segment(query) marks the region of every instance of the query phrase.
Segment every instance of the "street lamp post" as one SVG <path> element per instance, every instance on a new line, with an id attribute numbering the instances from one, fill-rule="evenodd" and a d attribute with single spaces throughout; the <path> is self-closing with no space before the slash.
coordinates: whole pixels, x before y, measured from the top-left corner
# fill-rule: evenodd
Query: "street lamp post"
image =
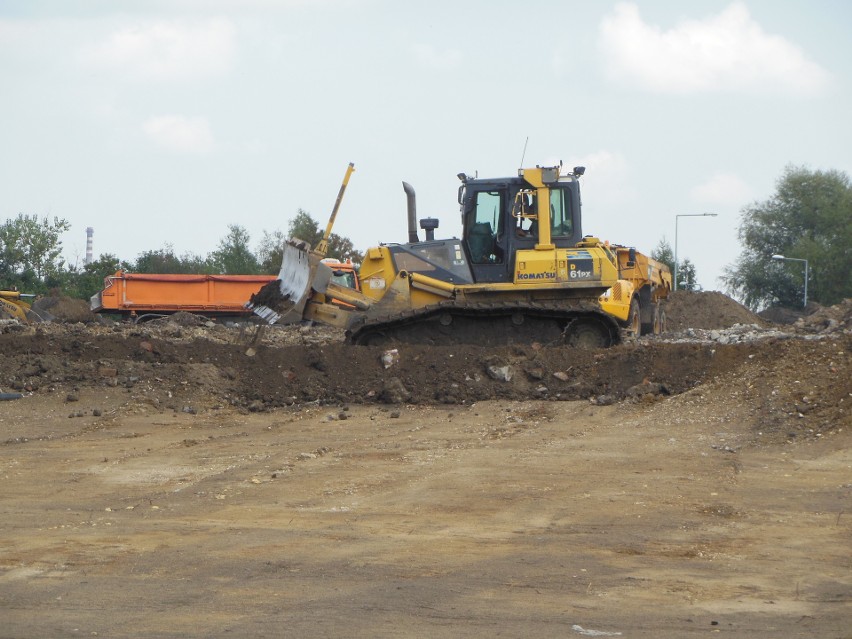
<path id="1" fill-rule="evenodd" d="M 677 290 L 678 286 L 678 222 L 680 217 L 715 217 L 719 214 L 713 213 L 703 213 L 701 214 L 680 214 L 676 215 L 675 249 L 674 258 L 674 290 Z"/>
<path id="2" fill-rule="evenodd" d="M 772 255 L 772 259 L 784 261 L 796 261 L 804 263 L 804 307 L 807 307 L 808 299 L 808 260 L 799 258 L 789 258 L 782 255 L 775 254 L 777 255 Z"/>

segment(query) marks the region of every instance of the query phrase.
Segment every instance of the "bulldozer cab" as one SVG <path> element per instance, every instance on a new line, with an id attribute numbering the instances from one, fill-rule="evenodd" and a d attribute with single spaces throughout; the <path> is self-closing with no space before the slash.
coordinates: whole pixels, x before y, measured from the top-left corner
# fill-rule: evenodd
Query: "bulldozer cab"
<path id="1" fill-rule="evenodd" d="M 544 187 L 535 187 L 521 177 L 497 179 L 465 179 L 460 199 L 463 228 L 463 240 L 475 282 L 511 282 L 513 278 L 516 251 L 520 249 L 546 249 L 573 247 L 582 237 L 580 218 L 580 204 L 578 184 L 574 176 L 566 176 Z M 547 238 L 543 238 L 542 225 L 550 231 Z"/>

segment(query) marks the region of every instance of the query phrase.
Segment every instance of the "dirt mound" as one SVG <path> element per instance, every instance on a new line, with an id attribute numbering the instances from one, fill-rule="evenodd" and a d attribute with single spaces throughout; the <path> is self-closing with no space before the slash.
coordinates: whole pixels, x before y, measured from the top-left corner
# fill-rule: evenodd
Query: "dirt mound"
<path id="1" fill-rule="evenodd" d="M 666 305 L 668 331 L 681 331 L 689 328 L 702 329 L 725 329 L 737 324 L 753 324 L 766 325 L 765 321 L 738 302 L 718 291 L 697 292 L 687 291 L 675 291 L 668 298 Z"/>
<path id="2" fill-rule="evenodd" d="M 729 424 L 750 425 L 750 430 L 741 433 L 738 445 L 753 442 L 776 442 L 818 438 L 852 428 L 852 370 L 850 352 L 852 341 L 848 335 L 836 335 L 834 339 L 785 339 L 766 342 L 726 369 L 721 367 L 706 377 L 704 382 L 659 408 L 661 420 L 690 423 L 717 423 L 719 428 L 727 430 Z"/>
<path id="3" fill-rule="evenodd" d="M 130 401 L 157 409 L 195 412 L 230 406 L 253 412 L 306 403 L 337 405 L 371 403 L 470 404 L 483 400 L 591 400 L 597 403 L 656 400 L 665 395 L 678 395 L 712 382 L 717 390 L 712 406 L 703 406 L 701 413 L 737 406 L 770 433 L 794 432 L 799 419 L 817 434 L 842 421 L 852 397 L 850 357 L 852 333 L 838 329 L 811 335 L 773 332 L 770 337 L 729 343 L 704 339 L 648 340 L 603 350 L 584 350 L 552 345 L 512 346 L 498 348 L 399 345 L 396 349 L 345 345 L 341 333 L 305 326 L 265 327 L 262 331 L 212 324 L 184 326 L 167 321 L 133 325 L 40 324 L 0 335 L 0 351 L 5 363 L 0 379 L 1 389 L 30 393 L 77 393 L 81 388 L 124 388 Z M 836 314 L 849 313 L 849 305 L 830 311 Z"/>
<path id="4" fill-rule="evenodd" d="M 36 300 L 32 306 L 37 315 L 43 319 L 58 322 L 73 322 L 92 323 L 98 321 L 97 315 L 91 311 L 87 302 L 83 300 L 62 296 L 57 297 L 44 297 Z"/>
<path id="5" fill-rule="evenodd" d="M 799 319 L 803 317 L 807 314 L 803 309 L 792 309 L 784 307 L 771 307 L 761 311 L 757 314 L 760 318 L 766 321 L 781 325 L 792 325 Z"/>

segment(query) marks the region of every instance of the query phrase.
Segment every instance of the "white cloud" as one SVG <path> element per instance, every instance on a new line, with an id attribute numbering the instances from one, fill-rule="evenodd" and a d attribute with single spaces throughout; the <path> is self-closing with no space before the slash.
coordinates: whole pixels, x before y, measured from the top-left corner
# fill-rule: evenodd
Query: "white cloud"
<path id="1" fill-rule="evenodd" d="M 90 66 L 118 71 L 148 79 L 169 80 L 220 75 L 231 69 L 236 50 L 235 29 L 230 21 L 220 17 L 196 23 L 158 22 L 142 26 L 128 27 L 115 31 L 99 43 L 86 47 L 81 56 L 84 63 Z"/>
<path id="2" fill-rule="evenodd" d="M 144 123 L 143 129 L 148 138 L 157 145 L 167 150 L 182 153 L 206 153 L 212 151 L 215 145 L 213 136 L 207 119 L 202 117 L 189 117 L 177 115 L 165 115 L 151 118 Z"/>
<path id="3" fill-rule="evenodd" d="M 609 77 L 616 82 L 659 93 L 685 94 L 720 91 L 733 92 L 813 95 L 826 89 L 832 76 L 817 64 L 807 59 L 800 47 L 780 36 L 766 33 L 752 17 L 744 4 L 735 1 L 717 15 L 700 20 L 682 20 L 669 30 L 644 22 L 635 3 L 620 3 L 600 24 L 599 44 Z"/>
<path id="4" fill-rule="evenodd" d="M 586 171 L 582 179 L 582 190 L 584 202 L 594 202 L 596 207 L 618 207 L 630 202 L 636 195 L 629 172 L 628 162 L 620 152 L 603 149 L 572 158 L 571 161 L 564 164 L 563 172 L 571 171 L 575 166 L 584 166 Z"/>
<path id="5" fill-rule="evenodd" d="M 575 164 L 572 161 L 572 167 L 566 167 L 569 171 L 575 166 L 585 166 L 588 171 L 613 179 L 617 179 L 625 172 L 627 164 L 623 155 L 619 153 L 606 150 L 600 150 L 580 157 Z"/>
<path id="6" fill-rule="evenodd" d="M 450 49 L 443 51 L 439 51 L 430 45 L 418 44 L 413 44 L 412 50 L 417 60 L 423 68 L 435 70 L 451 70 L 459 67 L 462 60 L 462 56 L 460 51 L 456 49 Z"/>
<path id="7" fill-rule="evenodd" d="M 744 205 L 753 198 L 753 190 L 743 180 L 734 174 L 726 173 L 718 173 L 711 176 L 704 182 L 691 189 L 690 196 L 695 202 L 728 206 L 740 206 Z"/>

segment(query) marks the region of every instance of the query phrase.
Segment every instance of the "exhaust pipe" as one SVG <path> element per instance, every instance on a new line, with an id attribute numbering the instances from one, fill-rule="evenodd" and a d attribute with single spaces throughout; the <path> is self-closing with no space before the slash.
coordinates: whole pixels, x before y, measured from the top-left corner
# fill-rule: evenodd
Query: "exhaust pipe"
<path id="1" fill-rule="evenodd" d="M 419 239 L 417 231 L 416 208 L 416 203 L 415 192 L 412 186 L 403 180 L 403 188 L 406 194 L 407 202 L 408 224 L 409 243 L 415 243 L 419 242 Z"/>

